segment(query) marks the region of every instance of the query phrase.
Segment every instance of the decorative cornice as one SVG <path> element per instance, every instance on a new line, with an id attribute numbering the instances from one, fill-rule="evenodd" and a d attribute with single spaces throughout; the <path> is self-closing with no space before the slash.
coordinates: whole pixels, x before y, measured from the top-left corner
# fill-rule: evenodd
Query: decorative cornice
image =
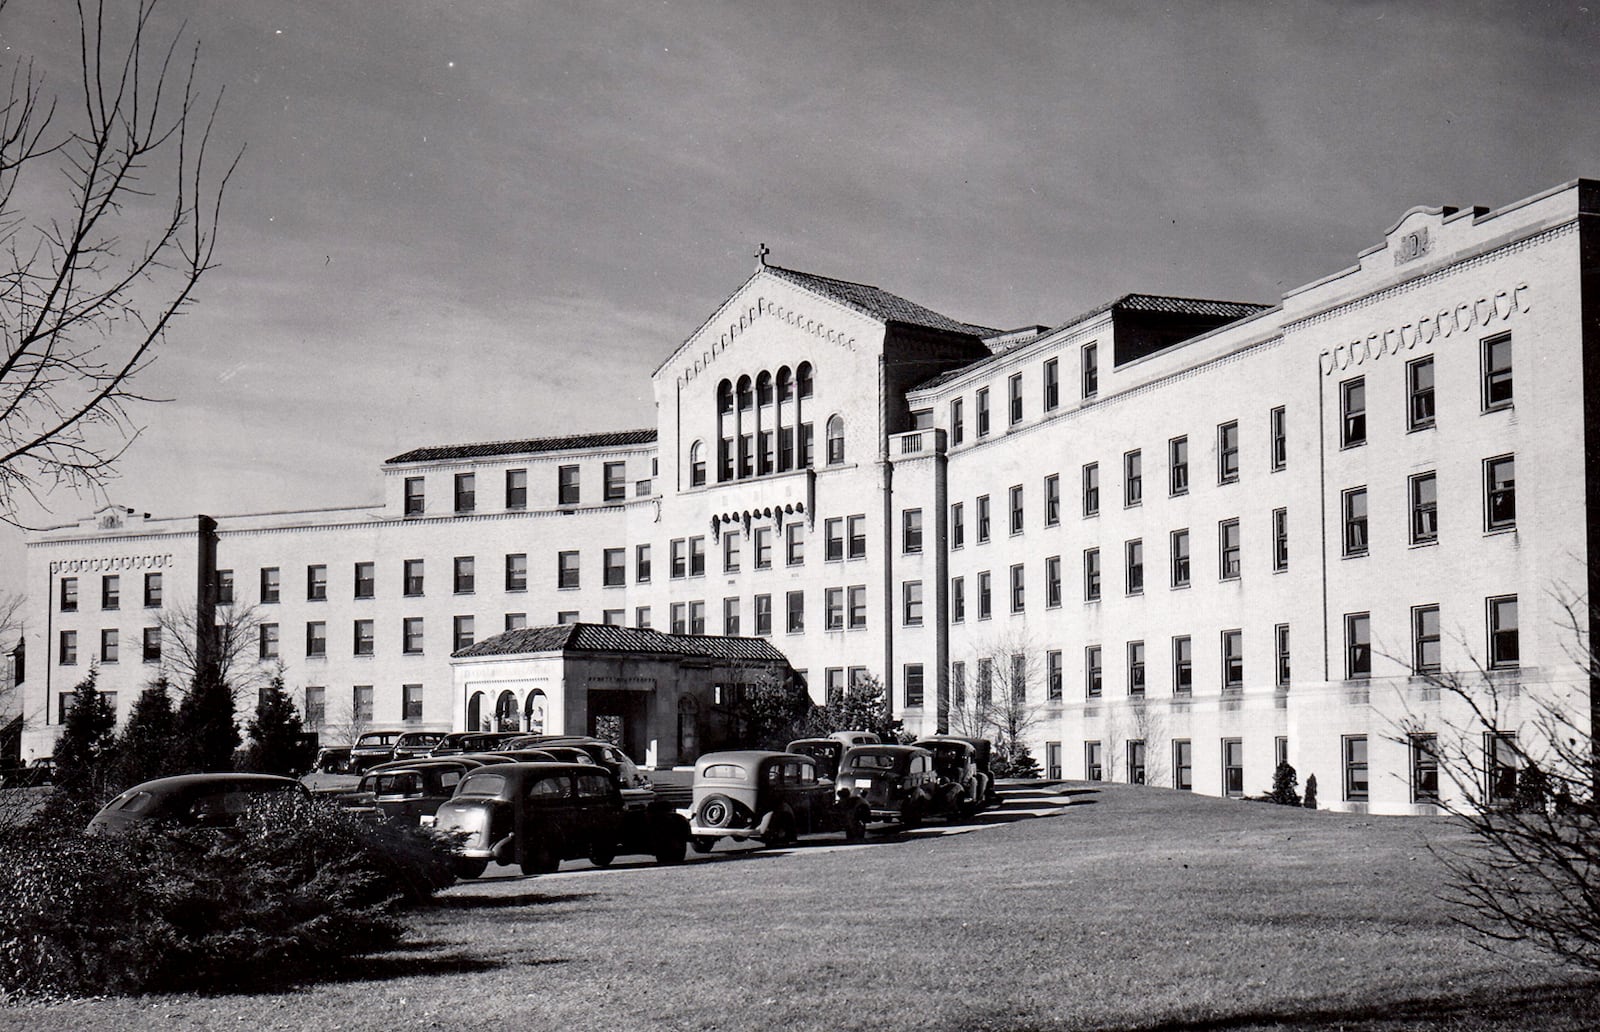
<path id="1" fill-rule="evenodd" d="M 701 356 L 684 365 L 677 378 L 678 387 L 683 387 L 709 368 L 713 359 L 729 348 L 741 334 L 764 318 L 776 318 L 801 331 L 851 351 L 857 349 L 857 338 L 845 331 L 836 329 L 792 306 L 759 295 L 735 320 L 730 318 L 721 334 L 702 350 Z M 812 303 L 835 307 L 840 311 L 861 318 L 859 314 L 825 298 L 809 297 Z M 708 324 L 704 331 L 708 335 L 713 328 Z"/>

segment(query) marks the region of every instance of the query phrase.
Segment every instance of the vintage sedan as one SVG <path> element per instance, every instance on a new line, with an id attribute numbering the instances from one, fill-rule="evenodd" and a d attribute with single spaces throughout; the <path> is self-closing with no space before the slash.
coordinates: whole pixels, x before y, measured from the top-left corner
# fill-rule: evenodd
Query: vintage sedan
<path id="1" fill-rule="evenodd" d="M 138 824 L 149 822 L 168 822 L 175 825 L 194 827 L 228 827 L 254 802 L 268 795 L 286 792 L 309 796 L 308 789 L 295 779 L 268 774 L 236 773 L 196 773 L 150 780 L 127 789 L 105 805 L 91 820 L 87 829 L 90 834 L 119 834 Z"/>
<path id="2" fill-rule="evenodd" d="M 840 800 L 859 799 L 868 806 L 873 820 L 898 822 L 909 828 L 918 826 L 926 816 L 950 811 L 950 796 L 941 786 L 934 768 L 934 755 L 926 748 L 898 745 L 867 745 L 850 748 L 842 759 L 835 787 Z"/>
<path id="3" fill-rule="evenodd" d="M 434 757 L 475 753 L 493 750 L 499 747 L 501 743 L 524 736 L 513 732 L 483 732 L 454 732 L 444 735 L 431 751 L 429 755 Z"/>
<path id="4" fill-rule="evenodd" d="M 352 745 L 348 762 L 348 773 L 361 774 L 371 767 L 393 759 L 393 748 L 403 732 L 397 731 L 374 731 L 361 734 Z"/>
<path id="5" fill-rule="evenodd" d="M 736 841 L 757 840 L 768 846 L 784 846 L 803 834 L 843 830 L 850 841 L 863 839 L 870 810 L 861 800 L 837 800 L 830 780 L 819 777 L 815 759 L 802 754 L 758 751 L 732 751 L 705 754 L 696 761 L 690 822 L 691 846 L 698 852 L 708 852 L 720 837 L 729 837 Z"/>
<path id="6" fill-rule="evenodd" d="M 555 872 L 562 860 L 586 857 L 598 866 L 606 866 L 619 854 L 647 853 L 664 865 L 683 861 L 688 838 L 687 821 L 665 804 L 654 804 L 642 809 L 625 810 L 621 793 L 611 775 L 597 765 L 558 763 L 509 763 L 484 767 L 469 774 L 458 787 L 454 796 L 439 807 L 432 824 L 436 834 L 450 839 L 458 855 L 457 874 L 467 878 L 480 876 L 490 862 L 519 865 L 524 874 Z"/>
<path id="7" fill-rule="evenodd" d="M 405 760 L 428 757 L 443 737 L 443 732 L 408 731 L 401 734 L 396 740 L 391 753 L 391 760 Z"/>
<path id="8" fill-rule="evenodd" d="M 934 735 L 913 743 L 933 753 L 935 770 L 951 804 L 968 816 L 998 805 L 1000 800 L 989 766 L 991 743 L 985 739 L 948 735 Z"/>
<path id="9" fill-rule="evenodd" d="M 473 761 L 454 758 L 444 758 L 436 760 L 393 761 L 368 771 L 355 792 L 343 796 L 337 801 L 353 811 L 368 812 L 411 825 L 418 825 L 424 817 L 431 817 L 443 803 L 451 797 L 467 772 L 481 766 Z"/>
<path id="10" fill-rule="evenodd" d="M 880 738 L 875 733 L 862 731 L 840 731 L 821 737 L 802 739 L 790 742 L 785 751 L 812 756 L 817 762 L 820 776 L 834 778 L 837 774 L 840 762 L 846 750 L 857 745 L 877 744 Z"/>

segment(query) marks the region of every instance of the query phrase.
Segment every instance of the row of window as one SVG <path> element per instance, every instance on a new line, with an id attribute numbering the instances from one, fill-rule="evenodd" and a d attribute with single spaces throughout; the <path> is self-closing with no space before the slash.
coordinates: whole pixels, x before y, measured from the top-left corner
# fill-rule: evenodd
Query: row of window
<path id="1" fill-rule="evenodd" d="M 504 510 L 523 511 L 528 508 L 528 471 L 524 468 L 505 470 L 504 475 Z M 453 484 L 453 511 L 459 515 L 477 511 L 478 474 L 473 472 L 455 473 Z M 610 461 L 602 464 L 601 498 L 606 502 L 623 501 L 627 496 L 626 462 Z M 557 502 L 562 508 L 581 504 L 581 488 L 580 465 L 560 465 L 557 470 Z M 403 513 L 408 516 L 423 515 L 426 510 L 426 477 L 405 477 L 403 491 Z M 641 481 L 643 496 L 649 493 L 649 481 Z"/>
<path id="2" fill-rule="evenodd" d="M 374 702 L 374 685 L 354 685 L 352 689 L 348 709 L 349 723 L 353 725 L 371 725 L 377 718 Z M 304 718 L 306 726 L 319 729 L 330 722 L 326 686 L 307 686 L 305 690 Z M 423 684 L 410 683 L 402 685 L 398 718 L 401 722 L 413 723 L 424 720 L 423 701 Z M 345 714 L 336 712 L 335 721 Z"/>
<path id="3" fill-rule="evenodd" d="M 121 632 L 114 627 L 99 631 L 99 643 L 98 662 L 104 665 L 119 664 L 121 657 Z M 58 664 L 64 666 L 78 665 L 79 657 L 79 631 L 65 630 L 58 633 Z M 148 663 L 155 663 L 161 660 L 162 629 L 158 627 L 144 627 L 142 631 L 140 641 L 141 661 Z"/>
<path id="4" fill-rule="evenodd" d="M 810 467 L 813 461 L 813 423 L 804 417 L 803 402 L 813 396 L 815 388 L 813 366 L 804 361 L 793 372 L 785 365 L 774 374 L 767 371 L 719 382 L 717 390 L 718 483 Z M 836 414 L 827 421 L 828 464 L 843 463 L 843 421 Z M 706 483 L 706 457 L 704 443 L 697 440 L 689 448 L 690 486 L 699 487 Z"/>
<path id="5" fill-rule="evenodd" d="M 1494 533 L 1516 529 L 1516 489 L 1515 456 L 1508 454 L 1485 459 L 1482 463 L 1482 525 L 1484 533 Z M 1409 543 L 1413 545 L 1433 544 L 1438 541 L 1439 528 L 1437 472 L 1432 470 L 1410 475 L 1407 482 L 1408 528 Z M 1346 557 L 1365 556 L 1369 549 L 1369 509 L 1368 488 L 1364 485 L 1341 491 L 1342 535 L 1342 554 Z"/>
<path id="6" fill-rule="evenodd" d="M 1480 342 L 1479 367 L 1480 409 L 1485 412 L 1511 407 L 1514 399 L 1514 384 L 1512 362 L 1512 336 L 1508 333 L 1486 338 Z M 1435 425 L 1436 415 L 1434 356 L 1430 354 L 1408 362 L 1405 367 L 1406 401 L 1405 419 L 1407 432 L 1431 428 Z M 1365 376 L 1358 376 L 1341 382 L 1339 388 L 1340 410 L 1340 443 L 1343 448 L 1360 447 L 1368 441 L 1368 415 Z"/>
<path id="7" fill-rule="evenodd" d="M 101 609 L 105 611 L 118 611 L 121 607 L 121 576 L 113 574 L 101 576 Z M 75 577 L 62 577 L 59 582 L 59 604 L 61 612 L 75 612 L 79 610 L 80 602 L 79 578 Z M 158 608 L 162 605 L 163 577 L 162 573 L 145 573 L 143 577 L 143 605 L 148 608 Z"/>
<path id="8" fill-rule="evenodd" d="M 1041 412 L 1048 413 L 1061 407 L 1060 358 L 1051 357 L 1043 363 L 1041 377 Z M 1098 343 L 1090 342 L 1080 347 L 1080 388 L 1082 400 L 1093 399 L 1098 393 Z M 1007 382 L 1007 426 L 1016 426 L 1024 419 L 1024 373 L 1011 374 Z M 976 391 L 974 398 L 975 432 L 977 438 L 984 438 L 991 432 L 990 389 L 984 386 Z M 952 446 L 961 444 L 965 437 L 965 398 L 955 398 L 950 401 L 950 439 Z"/>

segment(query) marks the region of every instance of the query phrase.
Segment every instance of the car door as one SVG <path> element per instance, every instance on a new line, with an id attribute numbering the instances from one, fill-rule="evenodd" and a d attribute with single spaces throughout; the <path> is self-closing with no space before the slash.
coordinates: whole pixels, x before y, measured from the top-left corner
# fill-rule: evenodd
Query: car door
<path id="1" fill-rule="evenodd" d="M 621 841 L 621 809 L 614 782 L 607 771 L 598 770 L 575 775 L 576 789 L 576 800 L 583 825 L 586 844 L 613 847 Z"/>

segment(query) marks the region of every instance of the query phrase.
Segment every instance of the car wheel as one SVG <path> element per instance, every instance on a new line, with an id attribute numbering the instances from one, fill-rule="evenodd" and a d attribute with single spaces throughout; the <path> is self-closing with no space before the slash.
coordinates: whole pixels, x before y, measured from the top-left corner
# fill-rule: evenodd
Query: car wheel
<path id="1" fill-rule="evenodd" d="M 484 873 L 488 863 L 487 859 L 470 858 L 457 858 L 452 865 L 454 873 L 457 878 L 465 880 L 480 878 Z"/>
<path id="2" fill-rule="evenodd" d="M 901 824 L 906 829 L 914 829 L 919 827 L 923 821 L 924 811 L 922 800 L 915 798 L 906 800 L 902 807 L 901 814 Z"/>
<path id="3" fill-rule="evenodd" d="M 703 801 L 699 811 L 700 823 L 710 827 L 727 827 L 732 823 L 736 811 L 732 800 L 723 795 L 712 795 Z"/>
<path id="4" fill-rule="evenodd" d="M 681 864 L 685 861 L 689 839 L 686 820 L 675 816 L 663 822 L 658 830 L 655 846 L 654 856 L 658 864 L 669 865 Z"/>
<path id="5" fill-rule="evenodd" d="M 554 841 L 544 838 L 530 844 L 526 849 L 520 864 L 521 871 L 525 875 L 552 873 L 558 870 L 561 860 L 561 853 Z"/>
<path id="6" fill-rule="evenodd" d="M 601 846 L 597 844 L 591 850 L 589 857 L 590 861 L 597 867 L 606 867 L 611 865 L 615 859 L 616 853 L 616 846 Z"/>
<path id="7" fill-rule="evenodd" d="M 865 806 L 854 806 L 847 811 L 845 819 L 845 837 L 848 842 L 859 842 L 864 840 L 866 835 L 866 825 L 870 812 Z"/>
<path id="8" fill-rule="evenodd" d="M 768 826 L 768 830 L 763 839 L 764 844 L 770 847 L 781 847 L 786 846 L 793 842 L 795 838 L 794 825 L 792 816 L 786 812 L 781 811 L 773 814 Z"/>
<path id="9" fill-rule="evenodd" d="M 703 855 L 711 852 L 717 840 L 714 836 L 692 836 L 689 841 L 689 846 L 693 849 L 695 853 Z"/>

